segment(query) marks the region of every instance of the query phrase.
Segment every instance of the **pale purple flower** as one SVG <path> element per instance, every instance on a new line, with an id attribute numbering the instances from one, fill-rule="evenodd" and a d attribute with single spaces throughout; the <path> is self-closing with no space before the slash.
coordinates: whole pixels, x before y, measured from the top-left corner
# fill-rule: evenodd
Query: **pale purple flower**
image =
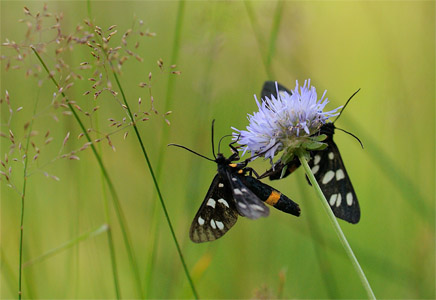
<path id="1" fill-rule="evenodd" d="M 248 116 L 249 124 L 246 128 L 248 130 L 240 130 L 233 128 L 236 132 L 233 133 L 234 140 L 238 139 L 238 143 L 241 144 L 244 152 L 249 151 L 253 155 L 265 152 L 261 155 L 272 160 L 277 153 L 282 150 L 286 150 L 286 153 L 301 146 L 312 135 L 319 131 L 320 127 L 331 117 L 339 115 L 338 111 L 341 107 L 329 111 L 323 112 L 328 100 L 325 96 L 326 90 L 319 100 L 314 86 L 310 86 L 310 79 L 305 81 L 303 86 L 300 87 L 297 80 L 295 90 L 292 90 L 292 94 L 278 90 L 278 86 L 276 82 L 277 98 L 271 95 L 271 99 L 267 97 L 260 102 L 255 98 L 259 110 Z"/>

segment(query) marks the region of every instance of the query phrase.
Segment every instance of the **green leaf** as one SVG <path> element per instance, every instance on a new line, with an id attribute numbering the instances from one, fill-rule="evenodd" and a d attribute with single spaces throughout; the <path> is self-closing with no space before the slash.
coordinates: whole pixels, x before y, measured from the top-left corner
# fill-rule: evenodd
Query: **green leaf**
<path id="1" fill-rule="evenodd" d="M 284 176 L 288 167 L 288 166 L 289 165 L 285 164 L 282 170 L 280 177 L 281 180 Z"/>
<path id="2" fill-rule="evenodd" d="M 279 161 L 283 163 L 285 165 L 291 161 L 293 160 L 294 156 L 294 151 L 289 151 L 285 152 L 282 156 Z"/>
<path id="3" fill-rule="evenodd" d="M 320 142 L 325 140 L 327 137 L 327 135 L 325 134 L 320 134 L 322 135 L 313 136 L 312 135 L 311 140 Z"/>
<path id="4" fill-rule="evenodd" d="M 304 148 L 311 151 L 316 150 L 322 150 L 326 148 L 328 144 L 316 141 L 309 141 L 302 144 L 303 148 Z"/>

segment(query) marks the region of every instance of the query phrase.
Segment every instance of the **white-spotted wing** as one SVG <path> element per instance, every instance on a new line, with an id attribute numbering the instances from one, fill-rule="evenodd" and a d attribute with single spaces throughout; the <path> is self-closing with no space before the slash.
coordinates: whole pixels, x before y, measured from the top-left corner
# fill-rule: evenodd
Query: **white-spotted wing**
<path id="1" fill-rule="evenodd" d="M 312 158 L 309 162 L 312 171 L 335 216 L 339 218 L 354 224 L 359 222 L 360 218 L 360 210 L 358 200 L 337 147 L 333 140 L 333 135 L 329 135 L 325 142 L 329 145 L 326 149 L 321 151 L 314 151 L 312 154 Z"/>
<path id="2" fill-rule="evenodd" d="M 236 208 L 239 213 L 243 216 L 252 219 L 256 219 L 260 217 L 267 217 L 269 214 L 269 209 L 257 195 L 256 195 L 242 183 L 237 174 L 233 173 L 227 173 L 227 176 L 231 185 L 232 191 L 235 201 Z"/>
<path id="3" fill-rule="evenodd" d="M 204 200 L 193 221 L 190 228 L 190 238 L 193 242 L 200 243 L 216 240 L 225 234 L 236 222 L 238 217 L 238 213 L 235 206 L 235 202 L 233 198 L 231 187 L 226 179 L 222 178 L 220 174 L 217 174 L 213 180 Z"/>

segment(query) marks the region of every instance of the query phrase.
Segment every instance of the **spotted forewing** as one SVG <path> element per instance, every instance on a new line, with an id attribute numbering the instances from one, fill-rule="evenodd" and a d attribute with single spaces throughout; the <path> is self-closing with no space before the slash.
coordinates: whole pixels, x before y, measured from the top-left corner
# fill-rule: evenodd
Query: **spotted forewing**
<path id="1" fill-rule="evenodd" d="M 192 241 L 198 243 L 216 240 L 225 234 L 236 222 L 238 217 L 238 213 L 236 209 L 231 190 L 227 180 L 218 173 L 213 180 L 211 185 L 191 225 L 190 232 L 190 237 Z"/>
<path id="2" fill-rule="evenodd" d="M 331 207 L 336 217 L 354 224 L 359 222 L 360 218 L 360 209 L 355 192 L 349 177 L 337 146 L 333 140 L 334 124 L 328 123 L 321 128 L 321 132 L 326 134 L 327 138 L 324 142 L 328 143 L 328 147 L 324 150 L 312 152 L 312 158 L 308 163 L 319 185 Z"/>

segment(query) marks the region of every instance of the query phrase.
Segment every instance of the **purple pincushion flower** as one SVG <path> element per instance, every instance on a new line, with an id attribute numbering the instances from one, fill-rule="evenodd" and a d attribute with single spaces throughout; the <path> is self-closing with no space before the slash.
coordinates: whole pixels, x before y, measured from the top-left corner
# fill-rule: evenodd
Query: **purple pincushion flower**
<path id="1" fill-rule="evenodd" d="M 326 90 L 318 101 L 317 93 L 315 87 L 311 86 L 310 79 L 305 81 L 303 86 L 300 87 L 297 80 L 295 88 L 291 94 L 284 92 L 279 92 L 277 82 L 276 84 L 277 98 L 271 95 L 271 98 L 265 97 L 260 103 L 255 95 L 255 99 L 259 110 L 248 116 L 249 124 L 246 128 L 248 130 L 240 130 L 233 128 L 236 132 L 233 133 L 234 140 L 238 140 L 239 144 L 243 145 L 244 155 L 248 150 L 252 155 L 263 153 L 262 156 L 272 161 L 278 152 L 285 150 L 281 160 L 284 163 L 293 157 L 294 152 L 311 141 L 323 145 L 319 139 L 313 141 L 311 136 L 318 132 L 320 128 L 330 117 L 337 116 L 341 107 L 329 111 L 323 112 L 328 100 L 325 96 Z"/>

